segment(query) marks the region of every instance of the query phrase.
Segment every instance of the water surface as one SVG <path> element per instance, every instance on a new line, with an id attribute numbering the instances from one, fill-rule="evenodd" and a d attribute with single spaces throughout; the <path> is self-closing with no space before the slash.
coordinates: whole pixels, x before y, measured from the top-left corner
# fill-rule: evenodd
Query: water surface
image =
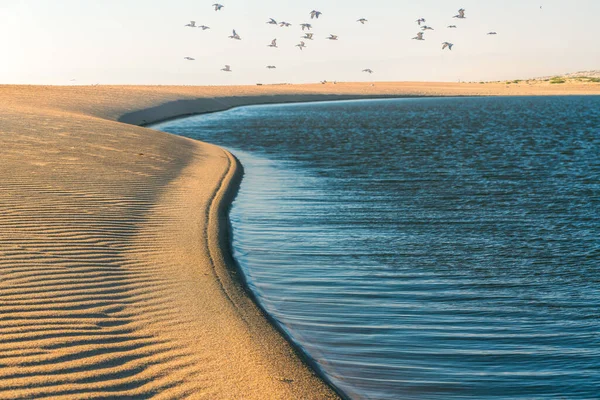
<path id="1" fill-rule="evenodd" d="M 406 99 L 245 107 L 161 124 L 162 130 L 226 146 L 239 157 L 247 172 L 231 212 L 234 255 L 264 308 L 317 363 L 332 382 L 355 399 L 564 398 L 588 399 L 600 397 L 600 97 Z"/>

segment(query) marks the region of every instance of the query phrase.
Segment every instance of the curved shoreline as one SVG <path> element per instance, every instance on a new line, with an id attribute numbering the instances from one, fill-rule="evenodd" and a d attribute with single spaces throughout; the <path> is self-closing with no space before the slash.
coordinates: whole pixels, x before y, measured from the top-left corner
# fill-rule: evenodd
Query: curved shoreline
<path id="1" fill-rule="evenodd" d="M 334 384 L 321 369 L 316 361 L 299 345 L 290 336 L 266 310 L 261 304 L 256 294 L 249 288 L 245 274 L 233 256 L 231 235 L 232 228 L 229 216 L 229 211 L 238 193 L 244 174 L 244 168 L 240 161 L 230 152 L 218 146 L 228 159 L 228 166 L 210 203 L 206 238 L 211 262 L 214 269 L 215 276 L 224 294 L 238 312 L 241 318 L 248 324 L 253 323 L 244 315 L 249 312 L 248 307 L 256 307 L 268 323 L 289 345 L 302 362 L 306 365 L 332 390 L 342 399 L 346 400 L 351 398 Z M 173 116 L 154 122 L 142 125 L 151 130 L 154 126 L 167 121 L 189 118 L 191 116 L 222 112 L 247 105 L 240 105 L 208 112 L 198 112 L 177 116 Z M 292 102 L 296 103 L 334 101 L 336 100 L 323 99 L 325 100 L 303 100 Z M 250 299 L 253 305 L 247 304 Z M 353 98 L 348 100 L 362 100 Z"/>
<path id="2" fill-rule="evenodd" d="M 243 166 L 235 156 L 225 149 L 224 151 L 230 160 L 230 169 L 224 178 L 221 186 L 213 201 L 214 207 L 211 207 L 211 218 L 208 226 L 214 228 L 209 231 L 209 240 L 212 244 L 209 248 L 216 254 L 211 256 L 217 277 L 230 301 L 239 309 L 243 306 L 235 299 L 240 297 L 240 293 L 232 294 L 230 290 L 243 291 L 243 295 L 249 297 L 260 310 L 265 318 L 289 344 L 304 363 L 310 368 L 343 400 L 351 398 L 334 384 L 321 369 L 316 361 L 300 346 L 290 336 L 266 310 L 261 304 L 256 294 L 248 286 L 246 277 L 239 264 L 233 256 L 231 234 L 232 228 L 229 216 L 229 210 L 239 190 L 243 177 Z M 214 260 L 221 260 L 215 264 Z"/>

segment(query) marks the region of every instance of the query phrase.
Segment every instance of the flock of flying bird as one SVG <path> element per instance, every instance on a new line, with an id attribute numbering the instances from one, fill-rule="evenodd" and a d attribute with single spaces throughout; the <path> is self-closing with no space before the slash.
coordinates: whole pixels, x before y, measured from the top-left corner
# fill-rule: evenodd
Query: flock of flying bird
<path id="1" fill-rule="evenodd" d="M 424 33 L 428 30 L 435 30 L 431 27 L 424 24 L 426 23 L 426 18 L 420 18 L 416 21 L 421 28 L 421 32 L 417 32 L 417 36 L 413 37 L 413 40 L 418 40 L 420 41 L 425 40 Z M 465 14 L 466 10 L 462 8 L 458 10 L 458 14 L 452 17 L 458 19 L 466 19 Z M 447 49 L 451 51 L 454 44 L 449 42 L 442 42 L 442 50 Z M 449 29 L 455 29 L 458 27 L 455 25 L 450 25 L 446 27 Z M 493 32 L 488 32 L 488 35 L 497 35 L 497 32 L 491 31 Z"/>
<path id="2" fill-rule="evenodd" d="M 312 24 L 308 23 L 302 23 L 300 25 L 304 34 L 300 39 L 304 39 L 294 46 L 302 50 L 307 47 L 305 40 L 313 40 L 314 33 L 310 32 L 312 28 Z M 425 32 L 429 30 L 435 29 L 425 24 L 426 18 L 420 18 L 415 21 L 420 27 L 421 31 L 417 33 L 413 40 L 423 41 Z M 291 23 L 284 21 L 279 22 L 271 18 L 266 23 L 272 25 L 283 27 L 291 27 Z M 204 25 L 196 25 L 196 21 L 191 21 L 184 27 L 199 28 L 204 31 L 211 28 Z M 466 10 L 461 8 L 453 18 L 462 20 L 467 18 L 465 15 Z M 323 13 L 317 10 L 313 10 L 309 13 L 311 20 L 318 19 Z M 442 42 L 442 50 L 452 50 L 454 44 L 449 42 Z M 235 40 L 242 40 L 241 36 L 234 29 L 229 38 Z M 222 10 L 226 6 L 216 3 L 212 5 L 217 12 Z M 273 39 L 267 47 L 278 48 L 277 39 Z M 226 65 L 220 70 L 226 72 L 232 72 L 231 65 Z M 338 41 L 338 35 L 330 34 L 327 40 Z M 369 21 L 364 18 L 361 18 L 355 21 L 363 25 Z M 374 71 L 368 68 L 361 71 L 367 73 L 372 74 Z M 184 57 L 185 60 L 191 61 L 195 61 L 194 57 Z M 447 29 L 456 29 L 457 25 L 448 25 Z M 267 69 L 276 69 L 275 65 L 268 65 Z M 497 33 L 492 31 L 487 35 L 497 35 Z"/>

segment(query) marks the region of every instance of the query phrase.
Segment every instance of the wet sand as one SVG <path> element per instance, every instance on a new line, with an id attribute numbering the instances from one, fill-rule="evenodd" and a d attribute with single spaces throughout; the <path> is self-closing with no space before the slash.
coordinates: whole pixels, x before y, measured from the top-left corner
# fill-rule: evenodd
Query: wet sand
<path id="1" fill-rule="evenodd" d="M 215 146 L 136 126 L 189 114 L 222 110 L 241 105 L 313 100 L 409 96 L 600 94 L 600 85 L 583 83 L 559 85 L 542 82 L 531 84 L 475 84 L 401 83 L 249 86 L 243 87 L 93 86 L 54 87 L 44 86 L 0 86 L 0 226 L 0 398 L 95 398 L 118 397 L 139 398 L 308 399 L 337 398 L 336 393 L 318 377 L 269 322 L 247 294 L 227 252 L 226 210 L 242 174 L 232 155 Z"/>

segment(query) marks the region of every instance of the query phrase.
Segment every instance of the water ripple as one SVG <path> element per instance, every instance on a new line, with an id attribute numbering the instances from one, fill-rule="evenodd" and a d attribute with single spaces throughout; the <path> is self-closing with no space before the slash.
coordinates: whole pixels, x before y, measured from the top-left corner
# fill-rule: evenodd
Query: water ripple
<path id="1" fill-rule="evenodd" d="M 355 399 L 568 398 L 587 399 L 599 397 L 600 382 L 600 97 L 531 98 L 415 99 L 249 107 L 167 123 L 161 129 L 230 147 L 241 160 L 247 173 L 231 213 L 234 255 L 264 307 L 319 364 L 332 381 Z"/>

